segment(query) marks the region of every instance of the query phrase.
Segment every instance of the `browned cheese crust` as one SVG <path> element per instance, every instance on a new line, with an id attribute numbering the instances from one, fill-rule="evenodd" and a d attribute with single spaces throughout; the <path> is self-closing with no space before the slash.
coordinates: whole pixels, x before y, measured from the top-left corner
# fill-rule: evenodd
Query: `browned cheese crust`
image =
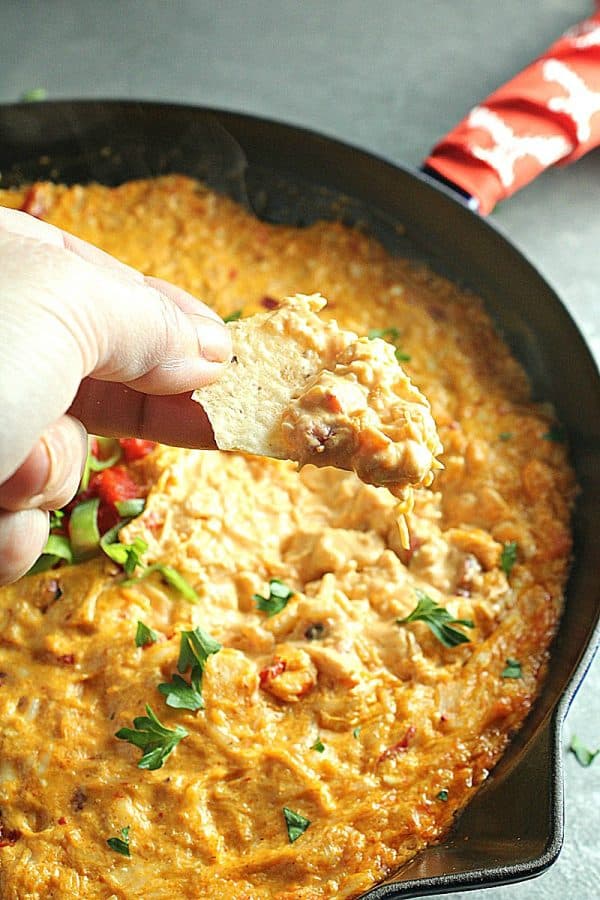
<path id="1" fill-rule="evenodd" d="M 554 423 L 549 409 L 532 404 L 525 375 L 494 331 L 480 301 L 427 270 L 390 257 L 373 239 L 337 223 L 319 223 L 304 229 L 266 225 L 186 177 L 173 176 L 111 188 L 36 186 L 28 201 L 40 216 L 102 247 L 131 265 L 181 285 L 224 313 L 263 311 L 285 295 L 322 292 L 330 302 L 323 314 L 362 336 L 372 329 L 397 328 L 407 373 L 429 399 L 445 451 L 432 489 L 417 489 L 409 550 L 400 546 L 393 498 L 387 490 L 360 483 L 352 473 L 229 453 L 163 449 L 140 463 L 155 482 L 144 513 L 128 527 L 125 541 L 139 533 L 149 544 L 147 559 L 178 567 L 196 588 L 201 602 L 192 606 L 157 577 L 122 588 L 118 568 L 105 558 L 24 579 L 0 592 L 0 893 L 4 900 L 60 898 L 206 898 L 210 900 L 310 900 L 354 897 L 448 831 L 454 816 L 484 780 L 531 707 L 546 669 L 548 647 L 558 623 L 571 546 L 569 515 L 575 487 L 564 444 L 547 438 Z M 205 708 L 195 712 L 168 708 L 156 687 L 176 671 L 180 630 L 200 626 L 224 646 L 207 660 L 202 686 Z M 139 751 L 113 734 L 142 713 L 147 702 L 170 729 L 180 724 L 189 732 L 159 770 L 138 770 Z M 468 643 L 446 649 L 423 622 L 396 624 L 416 606 L 416 588 L 447 608 L 454 617 L 473 621 Z M 271 578 L 282 579 L 295 592 L 284 609 L 271 617 L 257 609 L 253 594 L 267 595 Z M 289 843 L 282 808 L 294 809 L 312 823 L 294 843 Z M 130 825 L 130 860 L 110 850 L 105 841 Z M 138 618 L 158 632 L 157 643 L 142 649 L 133 643 Z M 503 546 L 516 541 L 516 561 L 508 577 L 500 564 Z M 502 677 L 507 658 L 519 661 L 523 678 Z M 20 207 L 25 193 L 0 193 L 0 203 Z"/>

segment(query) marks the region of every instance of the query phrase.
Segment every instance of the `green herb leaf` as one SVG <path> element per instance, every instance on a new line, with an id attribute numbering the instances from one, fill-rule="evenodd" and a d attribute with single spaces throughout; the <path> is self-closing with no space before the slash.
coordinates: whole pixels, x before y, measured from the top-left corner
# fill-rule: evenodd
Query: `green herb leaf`
<path id="1" fill-rule="evenodd" d="M 127 857 L 131 857 L 129 843 L 129 839 L 130 825 L 120 830 L 120 837 L 114 837 L 107 839 L 107 843 L 110 849 Z"/>
<path id="2" fill-rule="evenodd" d="M 242 309 L 239 309 L 223 317 L 223 322 L 226 323 L 233 322 L 238 320 L 242 317 L 242 313 L 243 313 Z"/>
<path id="3" fill-rule="evenodd" d="M 508 578 L 517 559 L 517 552 L 518 546 L 516 541 L 504 543 L 500 561 L 502 569 Z"/>
<path id="4" fill-rule="evenodd" d="M 118 739 L 126 741 L 141 749 L 143 753 L 138 765 L 141 769 L 155 770 L 161 767 L 168 756 L 182 739 L 188 736 L 188 732 L 179 725 L 173 730 L 165 727 L 158 719 L 149 705 L 146 705 L 146 716 L 136 717 L 133 721 L 134 728 L 122 728 L 114 734 Z"/>
<path id="5" fill-rule="evenodd" d="M 145 507 L 145 500 L 142 498 L 135 498 L 133 499 L 115 502 L 115 506 L 119 515 L 125 518 L 132 518 L 136 517 L 142 513 Z"/>
<path id="6" fill-rule="evenodd" d="M 584 767 L 589 767 L 597 756 L 600 754 L 600 747 L 596 751 L 592 751 L 587 748 L 576 735 L 573 735 L 569 748 L 569 749 L 575 756 L 580 765 Z"/>
<path id="7" fill-rule="evenodd" d="M 165 581 L 181 593 L 184 598 L 190 602 L 197 603 L 200 599 L 194 589 L 184 577 L 184 576 L 171 566 L 158 563 L 145 568 L 141 575 L 121 581 L 121 585 L 125 587 L 133 585 L 142 581 L 155 572 L 158 572 Z"/>
<path id="8" fill-rule="evenodd" d="M 194 711 L 204 708 L 204 702 L 198 686 L 189 683 L 183 679 L 180 675 L 174 674 L 172 678 L 171 682 L 158 684 L 158 689 L 166 698 L 166 703 L 169 707 Z"/>
<path id="9" fill-rule="evenodd" d="M 398 345 L 401 335 L 399 329 L 395 327 L 390 327 L 388 328 L 377 328 L 369 330 L 367 336 L 369 340 L 380 338 L 396 345 L 396 349 L 395 353 L 396 359 L 400 362 L 407 362 L 411 360 L 411 356 L 403 351 Z"/>
<path id="10" fill-rule="evenodd" d="M 389 341 L 390 343 L 394 343 L 400 338 L 401 334 L 398 328 L 394 327 L 390 327 L 386 328 L 375 328 L 369 330 L 367 336 L 369 340 L 377 339 L 378 338 Z"/>
<path id="11" fill-rule="evenodd" d="M 547 432 L 542 435 L 542 439 L 554 442 L 563 443 L 566 441 L 567 436 L 566 431 L 564 427 L 559 425 L 555 425 L 550 428 Z"/>
<path id="12" fill-rule="evenodd" d="M 502 432 L 498 434 L 498 436 L 499 440 L 504 441 L 510 441 L 513 437 L 514 436 L 512 432 Z"/>
<path id="13" fill-rule="evenodd" d="M 253 597 L 259 610 L 267 613 L 269 618 L 283 610 L 294 593 L 290 588 L 278 579 L 271 579 L 269 583 L 269 596 L 265 597 L 255 593 Z"/>
<path id="14" fill-rule="evenodd" d="M 192 685 L 199 691 L 203 671 L 209 656 L 218 652 L 221 648 L 221 644 L 197 627 L 194 631 L 181 631 L 180 649 L 177 667 L 179 673 L 184 674 L 190 667 Z"/>
<path id="15" fill-rule="evenodd" d="M 514 659 L 508 658 L 506 660 L 506 668 L 502 671 L 501 676 L 503 678 L 518 679 L 522 679 L 522 671 L 520 662 Z"/>
<path id="16" fill-rule="evenodd" d="M 143 647 L 155 643 L 158 639 L 158 633 L 138 619 L 135 640 L 136 647 Z"/>
<path id="17" fill-rule="evenodd" d="M 325 745 L 323 743 L 319 738 L 312 746 L 311 749 L 314 750 L 319 753 L 323 753 L 325 749 Z"/>
<path id="18" fill-rule="evenodd" d="M 283 813 L 287 828 L 288 836 L 290 843 L 295 842 L 307 829 L 312 822 L 300 814 L 286 807 L 283 807 Z"/>
<path id="19" fill-rule="evenodd" d="M 363 726 L 356 726 L 353 730 L 353 736 L 356 740 L 357 739 L 359 738 L 362 727 Z"/>
<path id="20" fill-rule="evenodd" d="M 418 603 L 414 610 L 407 616 L 401 619 L 396 619 L 397 624 L 405 624 L 415 621 L 424 621 L 437 639 L 445 646 L 451 648 L 470 641 L 469 637 L 461 631 L 450 626 L 458 624 L 473 629 L 474 623 L 470 620 L 455 619 L 443 606 L 439 605 L 422 590 L 416 588 Z"/>
<path id="21" fill-rule="evenodd" d="M 74 560 L 80 562 L 95 554 L 100 543 L 100 534 L 97 521 L 99 502 L 99 497 L 81 502 L 75 506 L 71 513 L 69 529 Z"/>
<path id="22" fill-rule="evenodd" d="M 435 798 L 441 801 L 444 802 L 448 801 L 449 793 L 447 789 L 443 789 L 442 790 L 441 789 Z"/>
<path id="23" fill-rule="evenodd" d="M 20 102 L 26 103 L 27 102 L 39 102 L 45 100 L 47 97 L 47 92 L 45 88 L 37 87 L 27 91 L 22 94 L 20 98 Z"/>
<path id="24" fill-rule="evenodd" d="M 105 543 L 104 540 L 100 541 L 102 549 L 106 555 L 123 568 L 126 574 L 131 575 L 139 564 L 141 566 L 141 558 L 148 548 L 147 542 L 137 536 L 132 543 L 127 544 L 117 541 L 113 543 Z"/>

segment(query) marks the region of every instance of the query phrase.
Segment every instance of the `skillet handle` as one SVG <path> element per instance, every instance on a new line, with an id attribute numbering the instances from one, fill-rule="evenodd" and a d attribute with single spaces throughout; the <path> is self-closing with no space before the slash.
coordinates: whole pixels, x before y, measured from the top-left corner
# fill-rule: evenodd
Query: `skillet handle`
<path id="1" fill-rule="evenodd" d="M 492 211 L 497 202 L 506 198 L 528 183 L 546 168 L 556 163 L 563 165 L 575 160 L 600 143 L 600 11 L 567 31 L 537 60 L 475 108 L 447 135 L 436 145 L 424 162 L 423 171 L 458 191 L 471 207 L 485 215 Z"/>

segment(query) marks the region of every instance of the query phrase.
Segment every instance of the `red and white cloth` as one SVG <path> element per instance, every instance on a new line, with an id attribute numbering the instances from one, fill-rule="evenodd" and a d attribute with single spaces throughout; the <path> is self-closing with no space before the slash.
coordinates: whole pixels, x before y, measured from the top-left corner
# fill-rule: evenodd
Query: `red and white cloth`
<path id="1" fill-rule="evenodd" d="M 570 29 L 531 65 L 473 109 L 432 151 L 425 164 L 478 200 L 480 213 L 488 214 L 499 201 L 511 195 L 537 176 L 542 170 L 556 163 L 565 164 L 575 160 L 600 143 L 600 11 Z"/>

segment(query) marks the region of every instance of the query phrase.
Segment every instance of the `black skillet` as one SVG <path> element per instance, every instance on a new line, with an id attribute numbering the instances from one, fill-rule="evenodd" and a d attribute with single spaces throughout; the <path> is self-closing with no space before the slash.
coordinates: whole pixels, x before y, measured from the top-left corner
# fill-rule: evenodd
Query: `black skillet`
<path id="1" fill-rule="evenodd" d="M 539 874 L 557 858 L 563 839 L 563 783 L 560 740 L 561 726 L 573 696 L 591 662 L 598 635 L 600 600 L 600 374 L 570 315 L 544 279 L 499 230 L 469 210 L 461 199 L 423 174 L 406 170 L 345 144 L 303 129 L 234 113 L 165 104 L 109 101 L 62 102 L 0 106 L 0 187 L 46 178 L 71 183 L 95 180 L 112 185 L 134 178 L 169 172 L 189 173 L 243 202 L 265 220 L 303 225 L 323 217 L 360 225 L 381 240 L 392 253 L 416 257 L 480 294 L 504 337 L 529 374 L 535 398 L 552 401 L 568 433 L 572 459 L 581 489 L 574 517 L 575 559 L 568 587 L 566 607 L 546 683 L 531 714 L 492 775 L 440 846 L 430 847 L 404 866 L 393 879 L 363 895 L 371 900 L 411 897 L 520 880 Z"/>

